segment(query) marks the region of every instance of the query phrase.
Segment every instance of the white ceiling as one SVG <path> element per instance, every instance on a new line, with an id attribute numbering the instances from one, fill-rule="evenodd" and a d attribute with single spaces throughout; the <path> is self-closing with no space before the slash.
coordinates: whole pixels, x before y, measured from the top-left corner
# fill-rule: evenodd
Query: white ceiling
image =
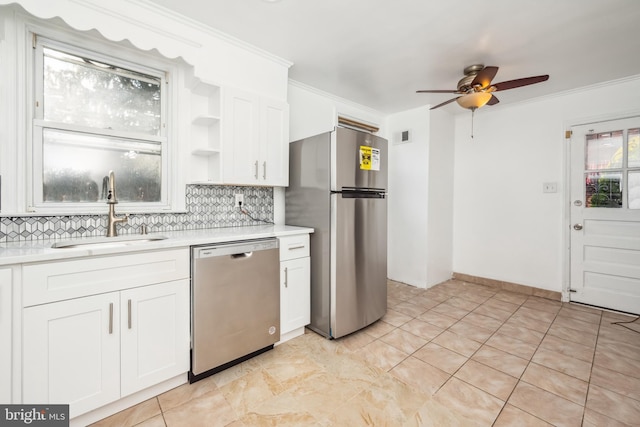
<path id="1" fill-rule="evenodd" d="M 156 3 L 293 62 L 289 75 L 292 79 L 386 113 L 396 112 L 427 104 L 435 105 L 452 97 L 447 94 L 415 94 L 416 89 L 455 89 L 464 67 L 476 63 L 501 67 L 493 83 L 542 74 L 550 74 L 548 82 L 496 93 L 502 105 L 531 98 L 640 74 L 640 0 L 634 0 L 445 0 L 281 0 L 274 2 L 262 0 L 150 0 Z M 442 108 L 453 109 L 460 108 L 454 103 Z"/>

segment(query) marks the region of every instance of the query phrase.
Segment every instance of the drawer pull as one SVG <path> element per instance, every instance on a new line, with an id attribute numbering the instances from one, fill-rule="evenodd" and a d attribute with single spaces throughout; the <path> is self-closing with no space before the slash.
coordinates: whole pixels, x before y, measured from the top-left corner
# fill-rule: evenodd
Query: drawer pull
<path id="1" fill-rule="evenodd" d="M 110 303 L 109 306 L 109 334 L 112 334 L 113 332 L 113 303 Z"/>
<path id="2" fill-rule="evenodd" d="M 305 248 L 305 245 L 303 245 L 299 246 L 289 247 L 288 250 L 292 250 L 301 249 Z"/>

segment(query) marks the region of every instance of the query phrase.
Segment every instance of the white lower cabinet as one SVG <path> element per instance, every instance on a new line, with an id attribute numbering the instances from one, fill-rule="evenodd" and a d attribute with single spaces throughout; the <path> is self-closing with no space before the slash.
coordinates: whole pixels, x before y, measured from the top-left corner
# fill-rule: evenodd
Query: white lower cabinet
<path id="1" fill-rule="evenodd" d="M 310 323 L 310 277 L 309 234 L 289 236 L 279 238 L 280 254 L 280 276 L 281 336 L 280 343 L 304 333 L 304 327 Z"/>
<path id="2" fill-rule="evenodd" d="M 185 372 L 189 370 L 190 322 L 189 284 L 188 279 L 162 284 L 133 289 L 121 292 L 121 344 L 122 348 L 121 383 L 121 393 L 123 397 Z"/>
<path id="3" fill-rule="evenodd" d="M 310 257 L 305 257 L 281 262 L 281 270 L 280 274 L 281 280 L 281 333 L 285 334 L 310 323 Z"/>
<path id="4" fill-rule="evenodd" d="M 120 396 L 120 349 L 119 292 L 114 292 L 26 308 L 23 312 L 23 403 L 37 403 L 70 404 L 70 418 L 117 400 Z"/>
<path id="5" fill-rule="evenodd" d="M 189 281 L 185 279 L 131 289 L 29 307 L 23 310 L 23 401 L 42 403 L 70 403 L 70 418 L 72 418 L 185 372 L 189 370 Z"/>
<path id="6" fill-rule="evenodd" d="M 9 268 L 4 268 L 0 270 L 0 335 L 2 343 L 0 346 L 0 402 L 5 403 L 12 403 L 12 318 L 12 270 Z"/>

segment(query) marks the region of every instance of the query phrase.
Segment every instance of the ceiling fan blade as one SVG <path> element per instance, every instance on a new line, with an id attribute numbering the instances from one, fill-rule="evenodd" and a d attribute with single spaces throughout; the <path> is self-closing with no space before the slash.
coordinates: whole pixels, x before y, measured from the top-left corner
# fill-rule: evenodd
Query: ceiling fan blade
<path id="1" fill-rule="evenodd" d="M 441 107 L 450 103 L 454 101 L 460 97 L 456 97 L 430 108 L 430 110 L 432 110 Z"/>
<path id="2" fill-rule="evenodd" d="M 498 71 L 499 67 L 493 66 L 488 66 L 479 71 L 473 80 L 469 86 L 473 86 L 480 85 L 482 89 L 488 87 L 491 83 L 492 79 L 494 78 Z"/>
<path id="3" fill-rule="evenodd" d="M 457 90 L 417 90 L 416 93 L 458 93 Z"/>
<path id="4" fill-rule="evenodd" d="M 531 77 L 512 80 L 498 83 L 493 85 L 495 87 L 495 91 L 506 90 L 547 81 L 549 79 L 549 75 L 540 75 Z"/>
<path id="5" fill-rule="evenodd" d="M 500 102 L 498 98 L 493 95 L 492 96 L 488 102 L 487 101 L 487 105 L 494 105 Z"/>

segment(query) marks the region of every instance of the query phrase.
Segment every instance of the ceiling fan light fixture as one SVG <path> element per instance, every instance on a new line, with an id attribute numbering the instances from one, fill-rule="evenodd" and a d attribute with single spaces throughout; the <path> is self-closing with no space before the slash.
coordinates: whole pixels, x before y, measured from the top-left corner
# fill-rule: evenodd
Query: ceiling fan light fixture
<path id="1" fill-rule="evenodd" d="M 493 95 L 487 92 L 474 92 L 472 93 L 463 95 L 456 99 L 457 103 L 462 107 L 468 109 L 474 110 L 483 106 L 487 104 Z"/>

